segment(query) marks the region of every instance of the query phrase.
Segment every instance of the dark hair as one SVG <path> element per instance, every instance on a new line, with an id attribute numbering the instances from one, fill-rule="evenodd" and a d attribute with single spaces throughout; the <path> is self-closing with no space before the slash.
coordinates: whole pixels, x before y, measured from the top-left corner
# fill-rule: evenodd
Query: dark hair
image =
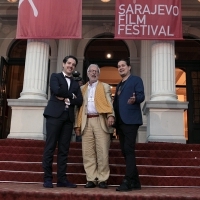
<path id="1" fill-rule="evenodd" d="M 130 66 L 130 60 L 128 59 L 121 59 L 116 63 L 120 63 L 118 62 L 122 61 L 126 62 L 127 66 Z"/>
<path id="2" fill-rule="evenodd" d="M 63 63 L 66 63 L 70 57 L 71 58 L 74 59 L 76 61 L 76 65 L 75 65 L 76 67 L 78 63 L 78 59 L 74 56 L 70 55 L 68 56 L 67 56 L 63 59 Z"/>

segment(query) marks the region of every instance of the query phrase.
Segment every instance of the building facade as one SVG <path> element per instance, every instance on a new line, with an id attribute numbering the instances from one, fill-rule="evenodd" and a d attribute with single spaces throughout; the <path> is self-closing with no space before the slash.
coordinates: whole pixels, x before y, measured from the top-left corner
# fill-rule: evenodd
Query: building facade
<path id="1" fill-rule="evenodd" d="M 200 21 L 200 2 L 197 0 L 181 0 L 182 8 L 182 16 L 183 36 L 184 40 L 177 41 L 161 40 L 114 40 L 115 11 L 115 1 L 111 0 L 105 3 L 100 0 L 83 0 L 82 31 L 82 39 L 39 39 L 15 40 L 16 34 L 18 3 L 10 3 L 6 0 L 0 0 L 0 45 L 1 67 L 0 116 L 1 138 L 17 138 L 38 139 L 43 140 L 45 137 L 45 120 L 43 117 L 43 112 L 49 97 L 49 78 L 52 72 L 60 72 L 62 69 L 62 60 L 67 55 L 75 55 L 78 59 L 78 65 L 76 70 L 80 72 L 84 80 L 87 81 L 86 72 L 88 66 L 92 63 L 97 63 L 101 68 L 100 80 L 104 81 L 111 85 L 112 92 L 114 95 L 115 88 L 120 79 L 116 69 L 117 61 L 122 58 L 129 58 L 132 68 L 132 73 L 141 77 L 144 83 L 146 99 L 142 105 L 144 125 L 140 127 L 138 134 L 138 142 L 143 142 L 154 141 L 159 142 L 200 143 Z"/>

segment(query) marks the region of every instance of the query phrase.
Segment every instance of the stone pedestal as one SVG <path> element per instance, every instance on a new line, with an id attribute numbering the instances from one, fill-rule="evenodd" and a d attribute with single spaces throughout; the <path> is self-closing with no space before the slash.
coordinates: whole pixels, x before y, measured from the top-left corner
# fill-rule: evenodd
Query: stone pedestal
<path id="1" fill-rule="evenodd" d="M 10 129 L 10 133 L 7 138 L 28 139 L 44 140 L 44 134 L 45 130 L 44 129 L 44 119 L 43 115 L 44 109 L 47 104 L 47 100 L 34 100 L 14 99 L 8 99 L 8 106 L 11 106 L 12 112 L 11 125 Z"/>
<path id="2" fill-rule="evenodd" d="M 147 141 L 160 142 L 171 142 L 182 143 L 186 143 L 186 140 L 184 132 L 184 122 L 183 118 L 184 116 L 184 112 L 188 107 L 188 102 L 184 102 L 172 101 L 168 102 L 160 101 L 147 101 L 144 106 L 143 111 L 147 116 Z"/>

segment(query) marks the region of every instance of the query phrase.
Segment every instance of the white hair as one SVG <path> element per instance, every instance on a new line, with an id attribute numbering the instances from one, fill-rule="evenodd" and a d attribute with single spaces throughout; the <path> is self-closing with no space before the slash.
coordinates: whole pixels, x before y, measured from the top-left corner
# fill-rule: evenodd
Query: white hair
<path id="1" fill-rule="evenodd" d="M 98 71 L 100 75 L 100 69 L 98 65 L 96 64 L 90 64 L 87 70 L 87 74 L 89 71 L 91 66 L 96 66 L 98 70 Z"/>

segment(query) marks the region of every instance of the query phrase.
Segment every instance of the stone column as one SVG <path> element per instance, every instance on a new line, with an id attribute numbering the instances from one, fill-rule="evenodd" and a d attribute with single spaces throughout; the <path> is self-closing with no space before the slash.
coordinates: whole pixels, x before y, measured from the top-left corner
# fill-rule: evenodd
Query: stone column
<path id="1" fill-rule="evenodd" d="M 49 72 L 48 82 L 49 84 L 50 82 L 50 76 L 51 74 L 56 72 L 57 66 L 57 57 L 50 57 L 50 65 Z M 43 129 L 44 139 L 46 139 L 46 118 L 44 118 L 43 127 L 44 127 Z M 49 85 L 48 83 L 47 93 L 47 99 L 50 99 L 51 94 Z"/>
<path id="2" fill-rule="evenodd" d="M 141 42 L 141 48 L 140 65 L 141 77 L 143 81 L 145 94 L 145 100 L 142 104 L 141 107 L 143 107 L 145 103 L 146 100 L 147 102 L 150 98 L 151 90 L 151 41 L 143 40 Z M 146 115 L 143 115 L 143 125 L 139 128 L 138 141 L 140 143 L 146 142 L 147 140 L 147 119 Z"/>
<path id="3" fill-rule="evenodd" d="M 151 83 L 152 89 L 151 97 L 150 101 L 146 101 L 143 110 L 147 117 L 147 141 L 167 142 L 171 142 L 186 143 L 186 139 L 184 135 L 184 124 L 183 115 L 185 110 L 188 106 L 188 102 L 179 102 L 176 95 L 175 90 L 175 70 L 174 45 L 174 41 L 154 41 L 152 45 L 152 85 Z"/>
<path id="4" fill-rule="evenodd" d="M 20 95 L 20 99 L 39 99 L 46 100 L 47 96 L 46 92 L 47 84 L 48 61 L 49 55 L 49 45 L 46 40 L 38 40 L 30 39 L 28 40 L 26 56 L 25 68 L 24 81 L 23 86 L 23 90 Z"/>
<path id="5" fill-rule="evenodd" d="M 57 68 L 57 57 L 53 58 L 52 56 L 50 59 L 50 66 L 49 73 L 48 82 L 49 83 L 50 83 L 50 80 L 51 74 L 56 72 Z M 49 99 L 51 94 L 50 93 L 50 89 L 49 84 L 48 83 L 48 85 L 48 98 L 46 99 Z"/>
<path id="6" fill-rule="evenodd" d="M 76 70 L 80 72 L 80 75 L 82 78 L 83 74 L 83 69 L 84 61 L 84 57 L 78 57 L 78 65 L 76 66 Z M 85 79 L 84 81 L 86 81 Z"/>
<path id="7" fill-rule="evenodd" d="M 63 59 L 66 56 L 71 55 L 75 56 L 74 40 L 70 39 L 61 39 L 59 40 L 58 51 L 57 68 L 57 73 L 61 72 L 62 71 Z M 72 136 L 72 141 L 75 141 L 75 134 L 73 131 Z"/>
<path id="8" fill-rule="evenodd" d="M 140 62 L 139 58 L 130 58 L 131 72 L 131 74 L 138 76 L 142 75 L 140 73 Z"/>
<path id="9" fill-rule="evenodd" d="M 150 100 L 151 92 L 151 42 L 153 41 L 147 40 L 142 40 L 141 43 L 141 56 L 140 60 L 141 64 L 141 77 L 143 81 L 145 94 L 145 101 L 146 101 Z"/>
<path id="10" fill-rule="evenodd" d="M 71 55 L 75 56 L 74 47 L 74 40 L 70 39 L 61 39 L 59 40 L 58 51 L 57 67 L 57 73 L 61 72 L 62 70 L 63 58 L 66 56 Z"/>
<path id="11" fill-rule="evenodd" d="M 46 40 L 34 40 L 30 39 L 32 40 L 28 40 L 26 56 L 25 69 L 23 88 L 20 99 L 8 99 L 8 104 L 12 109 L 12 114 L 10 132 L 8 138 L 34 139 L 44 140 L 43 131 L 44 133 L 44 119 L 43 115 L 44 109 L 47 104 L 47 96 L 46 92 L 47 88 L 47 75 L 48 67 L 49 49 L 49 45 Z"/>
<path id="12" fill-rule="evenodd" d="M 163 100 L 175 101 L 177 100 L 177 96 L 175 92 L 175 57 L 174 59 L 175 54 L 174 45 L 174 41 L 154 41 L 152 45 L 152 89 L 151 100 L 154 101 L 159 101 L 157 100 L 165 101 Z"/>

